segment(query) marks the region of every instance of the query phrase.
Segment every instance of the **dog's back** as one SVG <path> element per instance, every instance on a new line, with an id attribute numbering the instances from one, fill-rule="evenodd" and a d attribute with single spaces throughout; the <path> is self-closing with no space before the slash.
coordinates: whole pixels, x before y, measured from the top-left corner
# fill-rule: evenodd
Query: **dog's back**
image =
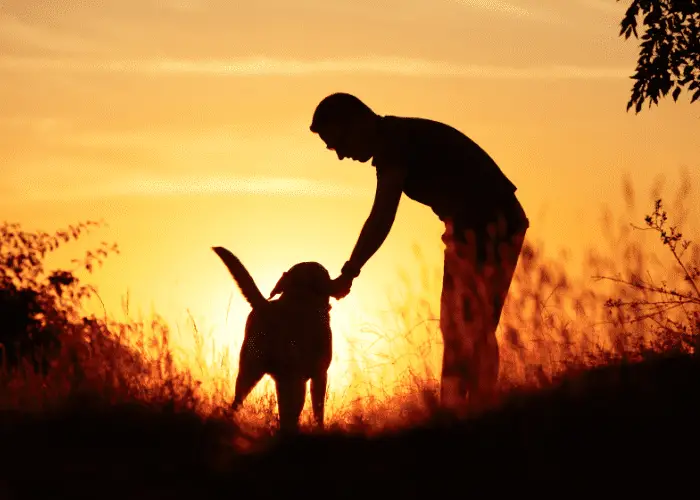
<path id="1" fill-rule="evenodd" d="M 286 298 L 268 301 L 266 306 L 252 311 L 246 324 L 245 343 L 251 357 L 259 358 L 259 362 L 264 366 L 265 372 L 274 377 L 284 377 L 292 374 L 309 379 L 320 370 L 326 370 L 330 364 L 332 353 L 332 335 L 330 325 L 330 316 L 328 308 L 313 308 L 306 304 Z"/>

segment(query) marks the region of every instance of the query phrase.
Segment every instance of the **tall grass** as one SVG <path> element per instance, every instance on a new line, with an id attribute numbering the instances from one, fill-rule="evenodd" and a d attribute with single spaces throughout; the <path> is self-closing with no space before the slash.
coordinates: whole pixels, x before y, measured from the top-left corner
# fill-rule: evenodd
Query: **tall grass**
<path id="1" fill-rule="evenodd" d="M 89 231 L 99 229 L 100 223 L 88 222 L 55 233 L 29 232 L 12 223 L 0 227 L 3 237 L 0 244 L 0 335 L 3 359 L 0 375 L 0 409 L 40 413 L 76 404 L 104 406 L 132 403 L 232 420 L 228 412 L 237 355 L 223 351 L 207 363 L 204 349 L 210 342 L 192 320 L 190 332 L 195 348 L 185 353 L 173 343 L 171 330 L 161 316 L 131 318 L 128 297 L 124 303 L 125 320 L 84 314 L 82 304 L 86 299 L 99 297 L 95 289 L 80 282 L 71 271 L 45 271 L 42 261 L 48 253 Z M 565 254 L 554 260 L 546 255 L 542 245 L 527 240 L 498 329 L 502 362 L 500 389 L 504 395 L 514 390 L 532 390 L 551 385 L 568 374 L 612 361 L 637 360 L 655 352 L 694 352 L 700 328 L 700 250 L 683 237 L 678 226 L 670 222 L 662 200 L 656 200 L 643 226 L 635 228 L 623 217 L 616 228 L 607 213 L 601 232 L 609 247 L 591 249 L 577 278 Z M 417 259 L 423 270 L 420 284 L 403 281 L 394 308 L 394 325 L 366 325 L 362 333 L 367 342 L 349 354 L 355 357 L 351 395 L 333 394 L 327 417 L 333 426 L 346 430 L 374 431 L 419 423 L 434 416 L 442 348 L 434 302 L 428 298 L 439 293 L 442 272 L 427 265 L 416 248 Z M 250 400 L 235 421 L 251 435 L 269 435 L 277 417 L 274 397 L 266 392 Z M 119 247 L 106 244 L 76 262 L 90 270 Z M 371 369 L 377 377 L 366 377 L 368 364 L 358 356 L 372 356 Z M 655 248 L 642 240 L 648 232 L 658 237 Z M 630 204 L 631 186 L 625 192 Z M 307 408 L 303 419 L 310 421 Z"/>

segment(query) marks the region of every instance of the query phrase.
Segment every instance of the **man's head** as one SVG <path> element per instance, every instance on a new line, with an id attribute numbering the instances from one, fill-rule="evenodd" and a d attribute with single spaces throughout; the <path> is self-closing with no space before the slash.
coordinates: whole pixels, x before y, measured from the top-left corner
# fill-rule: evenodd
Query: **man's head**
<path id="1" fill-rule="evenodd" d="M 374 155 L 376 126 L 379 116 L 358 98 L 346 93 L 334 93 L 324 98 L 318 105 L 314 113 L 310 130 L 320 136 L 330 150 L 335 150 L 340 160 L 346 157 L 362 162 L 368 161 Z"/>

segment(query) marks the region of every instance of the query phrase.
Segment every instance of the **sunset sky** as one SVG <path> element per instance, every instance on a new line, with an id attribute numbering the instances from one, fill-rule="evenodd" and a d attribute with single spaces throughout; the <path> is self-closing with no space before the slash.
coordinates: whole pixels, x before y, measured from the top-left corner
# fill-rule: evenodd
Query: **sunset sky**
<path id="1" fill-rule="evenodd" d="M 619 22 L 628 2 L 609 0 L 317 0 L 234 2 L 219 0 L 104 0 L 89 2 L 46 0 L 4 0 L 0 7 L 0 205 L 4 220 L 21 222 L 27 229 L 54 230 L 82 220 L 104 218 L 110 226 L 86 241 L 87 247 L 104 240 L 117 242 L 123 250 L 91 278 L 111 313 L 119 314 L 120 300 L 129 289 L 133 304 L 149 314 L 151 306 L 174 323 L 184 325 L 187 309 L 220 339 L 239 341 L 247 308 L 211 246 L 224 245 L 241 258 L 266 294 L 283 271 L 298 261 L 318 260 L 335 276 L 349 255 L 372 204 L 375 171 L 367 164 L 339 161 L 308 128 L 315 105 L 327 94 L 340 91 L 356 94 L 378 113 L 433 118 L 457 127 L 485 148 L 518 187 L 518 195 L 531 220 L 530 237 L 552 247 L 587 248 L 596 244 L 601 206 L 620 212 L 622 175 L 630 177 L 638 193 L 637 223 L 650 206 L 648 192 L 655 178 L 666 171 L 670 190 L 680 168 L 698 171 L 700 152 L 698 104 L 690 105 L 687 93 L 641 113 L 626 112 L 639 41 L 618 38 Z M 400 268 L 420 276 L 411 245 L 420 244 L 431 270 L 441 271 L 440 223 L 428 209 L 404 198 L 394 227 L 384 247 L 368 263 L 349 297 L 334 306 L 334 320 L 349 333 L 363 321 L 379 321 L 388 307 L 385 295 L 397 286 Z M 427 298 L 437 304 L 439 286 Z"/>

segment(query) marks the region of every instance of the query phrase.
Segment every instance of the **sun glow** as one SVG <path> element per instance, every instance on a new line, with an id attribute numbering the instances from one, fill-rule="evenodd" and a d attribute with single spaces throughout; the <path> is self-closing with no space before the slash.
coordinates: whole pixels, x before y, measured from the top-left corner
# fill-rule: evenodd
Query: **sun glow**
<path id="1" fill-rule="evenodd" d="M 368 399 L 381 400 L 397 392 L 411 364 L 409 357 L 416 356 L 412 346 L 397 333 L 393 335 L 389 321 L 384 325 L 380 316 L 371 314 L 361 297 L 352 294 L 340 301 L 332 301 L 331 322 L 333 333 L 333 360 L 329 369 L 328 408 L 338 410 L 362 403 Z M 240 293 L 234 286 L 217 290 L 218 299 L 209 301 L 198 310 L 211 312 L 206 316 L 208 328 L 199 332 L 210 339 L 211 349 L 207 349 L 205 360 L 213 369 L 211 375 L 215 378 L 229 376 L 229 397 L 233 396 L 232 390 L 238 364 L 238 357 L 243 338 L 245 320 L 251 308 L 239 297 Z M 267 376 L 251 394 L 251 401 L 268 398 L 274 394 L 274 384 Z M 271 289 L 278 276 L 270 272 L 260 274 L 260 288 L 265 291 Z M 413 376 L 428 376 L 430 366 L 422 373 L 413 366 Z M 195 346 L 185 339 L 186 351 L 193 355 Z M 185 364 L 195 372 L 192 355 Z M 227 301 L 226 313 L 219 308 Z M 228 366 L 222 366 L 221 359 L 228 361 Z"/>
<path id="2" fill-rule="evenodd" d="M 407 390 L 406 384 L 426 383 L 434 377 L 440 358 L 437 330 L 413 328 L 412 339 L 403 334 L 401 322 L 420 321 L 415 318 L 408 318 L 399 310 L 387 312 L 391 307 L 378 292 L 376 296 L 366 293 L 353 293 L 338 302 L 332 299 L 331 322 L 333 333 L 333 360 L 329 369 L 327 413 L 331 419 L 353 408 L 372 406 Z M 199 285 L 208 292 L 188 302 L 188 308 L 178 310 L 174 303 L 169 307 L 155 306 L 155 310 L 163 316 L 171 331 L 171 346 L 175 352 L 178 366 L 190 372 L 204 393 L 231 401 L 245 325 L 250 308 L 225 268 L 213 257 L 213 265 L 199 271 Z M 250 408 L 266 408 L 276 413 L 274 382 L 266 376 L 252 392 L 246 405 Z M 249 268 L 263 294 L 267 296 L 286 266 L 269 264 L 264 268 Z M 102 302 L 96 302 L 88 308 L 100 315 Z M 309 418 L 310 403 L 307 399 L 304 418 Z M 426 344 L 432 344 L 432 352 L 426 352 Z M 413 342 L 421 342 L 418 347 Z"/>

